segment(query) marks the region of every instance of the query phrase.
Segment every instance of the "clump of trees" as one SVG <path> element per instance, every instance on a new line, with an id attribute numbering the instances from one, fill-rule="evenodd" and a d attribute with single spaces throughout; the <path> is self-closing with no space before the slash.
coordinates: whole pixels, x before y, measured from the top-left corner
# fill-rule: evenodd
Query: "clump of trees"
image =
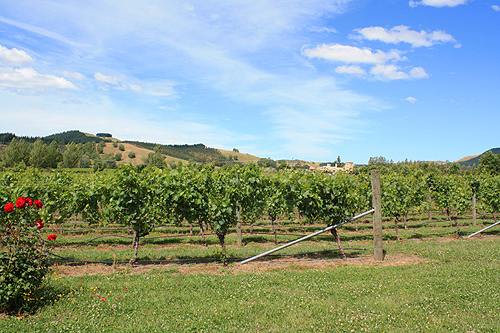
<path id="1" fill-rule="evenodd" d="M 116 168 L 116 160 L 117 156 L 110 154 L 113 156 L 102 155 L 102 144 L 97 144 L 91 141 L 84 143 L 74 143 L 64 144 L 53 141 L 48 144 L 43 141 L 40 137 L 32 143 L 28 141 L 14 137 L 6 147 L 0 157 L 0 166 L 10 168 L 23 169 L 27 167 L 31 167 L 40 169 L 73 168 L 90 168 L 98 166 L 98 169 L 111 168 Z"/>

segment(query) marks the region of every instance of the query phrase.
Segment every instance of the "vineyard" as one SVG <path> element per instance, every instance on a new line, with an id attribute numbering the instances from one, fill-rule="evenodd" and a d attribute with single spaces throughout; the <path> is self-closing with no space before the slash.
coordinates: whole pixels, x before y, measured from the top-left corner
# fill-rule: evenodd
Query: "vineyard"
<path id="1" fill-rule="evenodd" d="M 174 170 L 151 168 L 140 169 L 124 165 L 113 173 L 74 173 L 66 171 L 43 172 L 34 169 L 21 172 L 1 172 L 0 197 L 3 203 L 13 202 L 19 197 L 36 198 L 44 203 L 40 213 L 45 224 L 44 232 L 62 235 L 54 244 L 78 246 L 91 243 L 98 244 L 132 246 L 133 252 L 128 254 L 131 264 L 143 258 L 139 254 L 139 243 L 151 245 L 181 242 L 209 245 L 221 244 L 216 255 L 212 246 L 207 248 L 207 257 L 214 256 L 239 258 L 256 253 L 226 253 L 226 243 L 272 242 L 276 244 L 345 220 L 372 207 L 370 175 L 365 173 L 350 174 L 338 173 L 334 175 L 287 170 L 270 172 L 251 164 L 243 167 L 235 165 L 220 169 L 209 166 L 180 165 Z M 431 234 L 460 237 L 466 232 L 478 230 L 476 211 L 484 223 L 486 218 L 496 220 L 496 214 L 500 209 L 500 177 L 485 174 L 463 176 L 426 173 L 416 168 L 403 173 L 386 173 L 381 176 L 382 210 L 384 218 L 384 240 L 426 237 Z M 370 239 L 372 226 L 367 220 L 348 224 L 342 234 L 343 240 L 357 240 Z M 172 254 L 164 253 L 153 257 L 157 259 L 170 259 Z M 73 253 L 71 258 L 85 261 L 98 260 L 94 258 L 79 258 Z M 115 260 L 124 261 L 123 257 L 113 255 Z M 153 258 L 147 252 L 144 260 Z M 326 234 L 318 239 L 329 238 Z"/>

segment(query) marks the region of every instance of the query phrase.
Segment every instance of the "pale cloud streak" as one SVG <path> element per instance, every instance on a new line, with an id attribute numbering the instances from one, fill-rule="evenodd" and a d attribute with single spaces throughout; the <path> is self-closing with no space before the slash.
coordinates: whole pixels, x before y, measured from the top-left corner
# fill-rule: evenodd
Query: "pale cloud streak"
<path id="1" fill-rule="evenodd" d="M 70 82 L 63 78 L 52 75 L 46 75 L 38 73 L 32 68 L 21 68 L 17 69 L 9 68 L 0 68 L 0 87 L 3 87 L 17 89 L 25 89 L 37 91 L 58 90 L 58 89 L 67 90 L 77 90 L 78 88 Z"/>
<path id="2" fill-rule="evenodd" d="M 389 61 L 398 61 L 406 59 L 400 55 L 397 51 L 391 51 L 387 53 L 380 50 L 372 51 L 366 48 L 363 49 L 347 45 L 335 44 L 323 44 L 313 48 L 308 48 L 303 50 L 303 53 L 309 58 L 317 58 L 337 62 L 371 64 L 380 64 Z"/>
<path id="3" fill-rule="evenodd" d="M 437 43 L 456 43 L 456 42 L 452 35 L 448 34 L 445 32 L 437 30 L 431 32 L 410 30 L 408 26 L 401 25 L 392 28 L 388 30 L 382 27 L 370 27 L 354 30 L 360 35 L 354 35 L 353 38 L 372 40 L 378 40 L 387 43 L 397 44 L 400 43 L 408 43 L 415 47 L 430 47 Z"/>
<path id="4" fill-rule="evenodd" d="M 423 5 L 441 8 L 442 7 L 455 7 L 457 6 L 466 4 L 469 0 L 426 0 L 416 1 L 411 0 L 409 3 L 410 7 L 414 8 L 415 7 L 419 5 Z"/>
<path id="5" fill-rule="evenodd" d="M 344 65 L 338 67 L 334 70 L 338 73 L 345 74 L 359 75 L 363 75 L 367 74 L 366 71 L 359 66 L 353 65 L 348 66 Z"/>

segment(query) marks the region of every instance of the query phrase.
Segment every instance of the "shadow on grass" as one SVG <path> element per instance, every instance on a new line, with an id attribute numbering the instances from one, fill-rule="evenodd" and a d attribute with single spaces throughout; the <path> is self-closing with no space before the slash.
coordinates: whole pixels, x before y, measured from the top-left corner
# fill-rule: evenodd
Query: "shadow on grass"
<path id="1" fill-rule="evenodd" d="M 164 257 L 157 258 L 153 258 L 147 255 L 141 257 L 133 264 L 138 266 L 143 265 L 155 265 L 174 264 L 178 265 L 202 263 L 219 263 L 223 264 L 239 262 L 255 255 L 247 257 L 241 257 L 231 254 L 224 256 L 220 252 L 208 254 L 204 256 L 180 256 L 171 260 Z M 326 250 L 288 254 L 276 254 L 268 255 L 259 259 L 258 261 L 268 261 L 285 258 L 305 260 L 325 260 L 342 259 L 342 255 L 338 249 Z M 55 263 L 73 266 L 77 266 L 89 264 L 120 265 L 128 264 L 128 260 L 121 260 L 117 261 L 109 260 L 96 261 L 76 260 L 61 260 L 55 261 Z M 345 250 L 347 258 L 356 258 L 365 254 L 367 249 L 361 248 L 348 248 L 343 250 Z"/>
<path id="2" fill-rule="evenodd" d="M 45 282 L 40 289 L 39 289 L 31 295 L 30 294 L 29 299 L 25 299 L 16 310 L 12 310 L 4 312 L 5 315 L 15 316 L 32 315 L 47 306 L 51 306 L 64 296 L 68 295 L 72 290 L 66 286 L 62 285 L 53 285 L 47 282 Z"/>

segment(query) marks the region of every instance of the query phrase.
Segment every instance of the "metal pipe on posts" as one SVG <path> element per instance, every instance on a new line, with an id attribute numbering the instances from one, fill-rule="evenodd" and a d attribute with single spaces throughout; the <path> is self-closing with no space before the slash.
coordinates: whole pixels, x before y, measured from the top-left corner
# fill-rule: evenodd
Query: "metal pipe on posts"
<path id="1" fill-rule="evenodd" d="M 375 212 L 375 208 L 371 210 L 367 211 L 351 218 L 335 225 L 330 226 L 326 228 L 315 232 L 311 234 L 298 239 L 278 247 L 250 258 L 241 261 L 241 264 L 244 264 L 272 253 L 273 253 L 290 246 L 320 234 L 331 230 L 340 226 L 369 214 Z"/>
<path id="2" fill-rule="evenodd" d="M 497 222 L 480 230 L 466 237 L 468 237 L 469 238 L 484 231 L 489 229 L 495 226 L 500 224 L 500 221 Z"/>

